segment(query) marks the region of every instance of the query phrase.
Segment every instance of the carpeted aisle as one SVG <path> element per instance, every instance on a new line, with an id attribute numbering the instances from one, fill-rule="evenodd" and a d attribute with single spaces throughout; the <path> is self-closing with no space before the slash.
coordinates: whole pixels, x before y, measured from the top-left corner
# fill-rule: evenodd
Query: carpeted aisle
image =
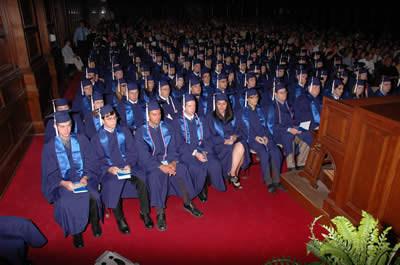
<path id="1" fill-rule="evenodd" d="M 316 258 L 307 256 L 305 246 L 309 236 L 309 226 L 313 219 L 288 193 L 280 192 L 274 195 L 268 194 L 260 176 L 261 170 L 257 164 L 251 168 L 249 179 L 241 181 L 245 189 L 238 191 L 229 186 L 227 192 L 221 193 L 210 187 L 209 192 L 209 201 L 203 204 L 196 198 L 195 203 L 205 214 L 204 218 L 196 219 L 182 209 L 182 199 L 173 196 L 168 200 L 166 213 L 168 230 L 161 233 L 155 229 L 147 231 L 139 217 L 139 204 L 137 199 L 125 200 L 124 207 L 127 221 L 133 232 L 129 235 L 123 235 L 119 233 L 113 216 L 104 220 L 102 237 L 95 239 L 92 235 L 90 226 L 84 234 L 85 245 L 84 249 L 74 249 L 71 237 L 63 238 L 62 231 L 53 218 L 53 207 L 47 203 L 41 192 L 40 168 L 43 137 L 38 135 L 34 140 L 7 191 L 0 203 L 0 214 L 21 216 L 33 220 L 49 240 L 48 244 L 40 249 L 31 249 L 29 255 L 34 265 L 59 264 L 94 264 L 97 257 L 107 250 L 115 251 L 133 261 L 138 262 L 142 265 L 159 264 L 247 264 L 263 264 L 269 258 L 276 256 L 292 256 L 304 261 L 312 261 Z M 154 222 L 156 217 L 155 209 L 151 209 Z"/>

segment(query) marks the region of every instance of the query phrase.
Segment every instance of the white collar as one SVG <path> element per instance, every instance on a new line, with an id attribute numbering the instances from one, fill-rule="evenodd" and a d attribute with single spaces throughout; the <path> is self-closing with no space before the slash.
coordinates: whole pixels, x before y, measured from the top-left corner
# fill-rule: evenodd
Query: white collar
<path id="1" fill-rule="evenodd" d="M 192 119 L 193 121 L 194 115 L 189 116 L 184 110 L 183 113 L 184 117 L 191 121 Z"/>
<path id="2" fill-rule="evenodd" d="M 165 98 L 160 95 L 159 96 L 159 97 L 167 102 L 167 104 L 171 104 L 169 102 L 169 97 Z"/>
<path id="3" fill-rule="evenodd" d="M 137 104 L 138 102 L 138 100 L 137 100 L 133 102 L 132 100 L 128 99 L 128 101 L 132 104 Z"/>
<path id="4" fill-rule="evenodd" d="M 110 130 L 105 127 L 104 128 L 107 132 L 112 133 L 114 132 L 115 128 L 111 130 Z"/>

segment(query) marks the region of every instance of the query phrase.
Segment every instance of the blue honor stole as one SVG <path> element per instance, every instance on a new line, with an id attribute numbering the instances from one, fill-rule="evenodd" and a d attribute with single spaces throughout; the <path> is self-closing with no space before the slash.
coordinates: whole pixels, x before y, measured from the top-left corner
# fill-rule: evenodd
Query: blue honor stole
<path id="1" fill-rule="evenodd" d="M 61 136 L 55 136 L 55 150 L 58 162 L 62 177 L 65 180 L 71 180 L 71 167 L 65 147 L 60 137 Z M 78 176 L 81 177 L 83 173 L 83 165 L 82 156 L 80 150 L 80 145 L 75 135 L 71 133 L 70 137 L 72 158 L 75 171 Z"/>
<path id="2" fill-rule="evenodd" d="M 313 96 L 309 94 L 307 95 L 310 100 L 310 106 L 314 122 L 318 124 L 320 123 L 320 112 L 321 106 L 317 106 L 317 105 Z"/>
<path id="3" fill-rule="evenodd" d="M 167 156 L 167 149 L 172 137 L 167 127 L 162 120 L 159 125 L 164 146 L 164 150 L 163 161 L 165 161 Z M 155 156 L 156 151 L 152 135 L 151 134 L 148 122 L 146 122 L 146 123 L 143 127 L 143 138 L 145 141 L 150 147 L 152 151 L 152 155 Z"/>
<path id="4" fill-rule="evenodd" d="M 242 114 L 242 118 L 247 128 L 248 132 L 247 138 L 247 142 L 248 142 L 250 134 L 250 120 L 249 116 L 250 108 L 249 106 L 246 106 L 243 111 Z M 256 107 L 257 115 L 263 127 L 266 128 L 265 118 L 264 114 L 261 109 L 259 105 L 256 105 Z"/>
<path id="5" fill-rule="evenodd" d="M 190 133 L 188 129 L 187 119 L 184 116 L 183 112 L 182 111 L 182 115 L 180 118 L 181 131 L 185 139 L 185 142 L 189 144 L 190 144 Z M 203 125 L 197 114 L 195 112 L 194 116 L 195 124 L 196 124 L 196 128 L 199 144 L 199 146 L 201 146 L 203 141 L 203 135 L 204 137 L 203 130 Z"/>
<path id="6" fill-rule="evenodd" d="M 126 99 L 123 103 L 125 111 L 127 123 L 128 127 L 133 127 L 133 128 L 135 131 L 137 126 L 134 124 L 135 116 L 134 118 L 134 113 L 131 105 L 129 101 L 127 100 Z"/>
<path id="7" fill-rule="evenodd" d="M 224 136 L 224 132 L 222 128 L 222 123 L 214 118 L 214 125 L 215 129 L 218 134 L 219 135 L 225 139 Z M 233 128 L 235 127 L 236 121 L 236 117 L 234 116 L 233 120 L 230 122 Z"/>
<path id="8" fill-rule="evenodd" d="M 100 127 L 101 129 L 100 120 L 100 115 L 97 115 L 97 117 L 95 116 L 93 116 L 93 120 L 96 131 L 99 131 Z"/>
<path id="9" fill-rule="evenodd" d="M 91 104 L 89 99 L 88 96 L 83 96 L 82 100 L 83 106 L 85 110 L 85 112 L 88 112 L 92 110 L 91 108 Z"/>
<path id="10" fill-rule="evenodd" d="M 113 165 L 111 160 L 109 146 L 109 140 L 106 131 L 103 125 L 100 129 L 99 134 L 100 143 L 104 152 L 106 160 L 111 167 Z M 124 161 L 126 162 L 126 152 L 125 154 L 126 148 L 126 139 L 124 134 L 122 130 L 118 124 L 117 126 L 114 130 L 114 133 L 116 133 L 119 150 Z"/>

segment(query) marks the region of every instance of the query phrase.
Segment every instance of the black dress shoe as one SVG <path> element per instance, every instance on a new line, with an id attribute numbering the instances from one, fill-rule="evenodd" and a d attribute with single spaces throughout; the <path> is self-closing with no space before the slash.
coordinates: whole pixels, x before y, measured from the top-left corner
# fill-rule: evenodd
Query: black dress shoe
<path id="1" fill-rule="evenodd" d="M 82 238 L 82 233 L 78 233 L 80 234 L 73 235 L 73 243 L 76 249 L 77 248 L 82 248 L 84 247 L 83 236 Z"/>
<path id="2" fill-rule="evenodd" d="M 154 223 L 149 215 L 150 214 L 144 214 L 140 213 L 140 217 L 143 221 L 146 228 L 151 229 L 154 227 Z"/>
<path id="3" fill-rule="evenodd" d="M 304 166 L 299 166 L 295 169 L 299 170 L 303 170 L 304 168 Z"/>
<path id="4" fill-rule="evenodd" d="M 165 231 L 167 228 L 165 214 L 163 213 L 157 215 L 157 229 L 160 231 Z"/>
<path id="5" fill-rule="evenodd" d="M 289 173 L 290 172 L 293 172 L 297 170 L 295 167 L 293 168 L 288 168 Z"/>
<path id="6" fill-rule="evenodd" d="M 204 203 L 205 202 L 207 202 L 208 198 L 207 194 L 207 190 L 208 189 L 204 188 L 202 190 L 198 195 L 199 200 Z"/>
<path id="7" fill-rule="evenodd" d="M 93 235 L 95 238 L 99 238 L 102 234 L 102 229 L 98 221 L 97 223 L 93 223 L 91 226 Z"/>
<path id="8" fill-rule="evenodd" d="M 124 217 L 123 217 L 118 220 L 117 221 L 118 228 L 121 233 L 124 234 L 130 234 L 130 229 Z"/>
<path id="9" fill-rule="evenodd" d="M 268 185 L 267 189 L 268 193 L 273 194 L 277 193 L 276 192 L 276 189 L 274 185 L 273 184 L 269 184 L 271 185 Z"/>
<path id="10" fill-rule="evenodd" d="M 286 188 L 279 182 L 280 183 L 274 184 L 275 188 L 280 190 L 283 191 L 287 192 L 289 190 Z"/>
<path id="11" fill-rule="evenodd" d="M 198 218 L 203 216 L 203 214 L 200 210 L 196 208 L 192 202 L 188 204 L 186 204 L 188 205 L 184 204 L 183 208 L 190 213 L 195 217 L 199 217 Z"/>

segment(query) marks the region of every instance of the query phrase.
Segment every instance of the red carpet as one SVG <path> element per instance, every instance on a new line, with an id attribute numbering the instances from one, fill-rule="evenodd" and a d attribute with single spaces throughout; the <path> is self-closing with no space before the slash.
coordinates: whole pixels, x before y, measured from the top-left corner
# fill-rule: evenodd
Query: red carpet
<path id="1" fill-rule="evenodd" d="M 73 78 L 70 82 L 68 86 L 68 88 L 64 95 L 68 102 L 72 102 L 75 98 L 77 94 L 78 89 L 80 86 L 80 81 L 83 73 L 81 72 L 76 72 Z"/>
<path id="2" fill-rule="evenodd" d="M 123 235 L 119 233 L 113 216 L 104 220 L 102 237 L 95 239 L 92 235 L 90 226 L 84 234 L 85 249 L 74 249 L 71 237 L 63 238 L 62 231 L 53 218 L 53 207 L 47 203 L 41 192 L 40 168 L 43 137 L 38 135 L 34 140 L 7 191 L 0 203 L 1 215 L 13 215 L 28 218 L 35 222 L 48 239 L 47 245 L 40 249 L 30 249 L 29 256 L 34 265 L 59 264 L 94 264 L 96 259 L 106 250 L 114 251 L 142 265 L 159 264 L 263 264 L 269 258 L 279 256 L 291 256 L 308 262 L 316 259 L 306 255 L 305 243 L 309 240 L 309 226 L 314 218 L 287 193 L 279 192 L 273 196 L 266 192 L 266 187 L 261 181 L 259 165 L 252 166 L 249 179 L 241 181 L 245 189 L 238 191 L 229 186 L 227 192 L 221 193 L 210 187 L 209 192 L 209 201 L 203 204 L 197 199 L 193 201 L 206 215 L 198 220 L 182 209 L 182 199 L 173 196 L 168 200 L 166 213 L 168 230 L 161 233 L 155 229 L 147 231 L 139 217 L 139 204 L 137 199 L 125 200 L 124 209 L 127 221 L 133 232 L 129 235 Z M 155 210 L 153 208 L 151 215 L 154 221 L 156 216 Z"/>

